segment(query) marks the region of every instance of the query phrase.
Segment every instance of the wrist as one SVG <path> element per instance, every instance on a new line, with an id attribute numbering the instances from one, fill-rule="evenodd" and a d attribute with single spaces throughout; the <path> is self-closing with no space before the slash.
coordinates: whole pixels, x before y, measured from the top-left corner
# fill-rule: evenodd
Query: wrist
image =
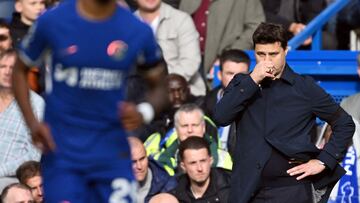
<path id="1" fill-rule="evenodd" d="M 317 160 L 317 163 L 322 166 L 324 166 L 324 168 L 326 168 L 326 164 L 320 160 Z"/>
<path id="2" fill-rule="evenodd" d="M 252 72 L 250 75 L 250 76 L 254 82 L 258 85 L 260 84 L 261 80 L 261 78 L 260 80 L 257 76 L 256 78 L 256 74 L 255 76 Z"/>
<path id="3" fill-rule="evenodd" d="M 144 123 L 149 124 L 153 119 L 155 115 L 155 113 L 154 108 L 151 106 L 152 105 L 146 102 L 143 102 L 137 105 L 137 111 L 142 115 Z"/>

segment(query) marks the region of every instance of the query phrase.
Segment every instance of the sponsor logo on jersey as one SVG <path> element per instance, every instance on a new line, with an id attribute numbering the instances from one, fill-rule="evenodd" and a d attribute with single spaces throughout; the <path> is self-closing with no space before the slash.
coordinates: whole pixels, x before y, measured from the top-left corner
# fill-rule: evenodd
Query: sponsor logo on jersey
<path id="1" fill-rule="evenodd" d="M 61 53 L 62 56 L 68 56 L 73 55 L 78 52 L 78 46 L 73 44 L 67 47 L 62 49 L 60 53 Z"/>
<path id="2" fill-rule="evenodd" d="M 69 55 L 75 54 L 78 50 L 78 47 L 76 45 L 72 45 L 70 46 L 66 49 L 66 53 Z"/>

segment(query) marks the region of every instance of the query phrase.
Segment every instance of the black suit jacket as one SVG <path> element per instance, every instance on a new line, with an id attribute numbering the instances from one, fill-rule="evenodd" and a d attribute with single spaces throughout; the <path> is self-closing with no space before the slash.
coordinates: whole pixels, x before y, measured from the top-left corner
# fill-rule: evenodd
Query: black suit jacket
<path id="1" fill-rule="evenodd" d="M 237 125 L 237 137 L 231 190 L 229 202 L 247 203 L 258 188 L 262 170 L 270 156 L 273 147 L 290 159 L 294 159 L 306 162 L 310 159 L 318 159 L 325 163 L 327 168 L 325 171 L 313 178 L 315 189 L 319 189 L 327 186 L 331 186 L 346 172 L 337 164 L 343 157 L 354 132 L 354 124 L 350 116 L 321 88 L 309 77 L 295 74 L 287 64 L 280 79 L 263 81 L 260 88 L 248 75 L 237 74 L 226 89 L 224 95 L 215 108 L 214 121 L 220 125 L 227 125 L 235 120 Z M 322 151 L 311 142 L 311 132 L 317 116 L 332 124 L 333 135 Z"/>

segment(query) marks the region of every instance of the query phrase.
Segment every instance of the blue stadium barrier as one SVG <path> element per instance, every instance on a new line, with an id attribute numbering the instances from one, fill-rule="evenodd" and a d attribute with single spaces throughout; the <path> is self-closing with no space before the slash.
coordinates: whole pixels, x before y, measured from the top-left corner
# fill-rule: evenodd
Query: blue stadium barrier
<path id="1" fill-rule="evenodd" d="M 300 33 L 296 35 L 291 39 L 290 39 L 288 43 L 289 47 L 290 50 L 294 50 L 298 48 L 309 36 L 313 36 L 312 49 L 313 50 L 320 50 L 322 41 L 321 36 L 322 27 L 329 21 L 331 17 L 335 15 L 351 1 L 349 0 L 337 0 L 331 4 L 309 23 L 306 25 L 305 29 L 300 32 Z"/>

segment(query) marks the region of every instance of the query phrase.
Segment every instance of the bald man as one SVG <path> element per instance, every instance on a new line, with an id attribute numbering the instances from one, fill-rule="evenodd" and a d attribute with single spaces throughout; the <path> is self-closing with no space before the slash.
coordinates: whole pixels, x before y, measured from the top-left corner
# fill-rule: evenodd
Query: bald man
<path id="1" fill-rule="evenodd" d="M 6 203 L 34 203 L 34 200 L 30 190 L 28 187 L 19 183 L 13 183 L 4 188 L 4 189 L 1 194 L 1 202 Z"/>
<path id="2" fill-rule="evenodd" d="M 156 195 L 152 198 L 150 199 L 149 203 L 179 203 L 179 202 L 176 198 L 176 197 L 168 193 L 161 193 L 157 195 Z"/>
<path id="3" fill-rule="evenodd" d="M 171 190 L 176 187 L 177 183 L 176 179 L 174 177 L 170 177 L 166 171 L 155 161 L 147 157 L 145 148 L 143 144 L 139 139 L 134 137 L 128 138 L 131 149 L 132 168 L 135 178 L 138 183 L 137 194 L 136 198 L 138 203 L 149 202 L 150 198 L 162 192 L 167 192 Z"/>

